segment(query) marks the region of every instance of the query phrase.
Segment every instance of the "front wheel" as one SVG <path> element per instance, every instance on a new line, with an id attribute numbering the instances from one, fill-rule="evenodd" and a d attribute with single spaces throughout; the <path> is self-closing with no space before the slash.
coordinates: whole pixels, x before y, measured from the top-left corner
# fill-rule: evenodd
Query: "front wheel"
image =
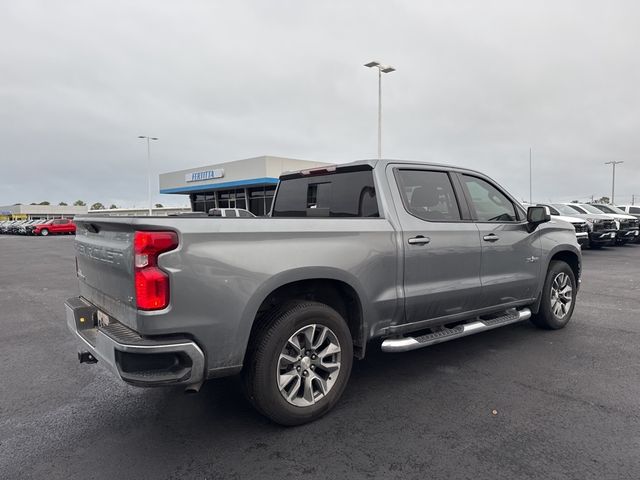
<path id="1" fill-rule="evenodd" d="M 544 329 L 559 329 L 565 327 L 570 320 L 574 309 L 577 291 L 575 276 L 570 266 L 563 261 L 552 261 L 549 266 L 543 289 L 541 304 L 538 313 L 531 317 L 531 321 L 537 326 Z"/>
<path id="2" fill-rule="evenodd" d="M 244 385 L 247 396 L 256 409 L 277 423 L 288 426 L 297 425 L 316 420 L 333 408 L 343 393 L 350 375 L 353 359 L 353 348 L 351 334 L 345 321 L 339 313 L 325 304 L 309 301 L 292 302 L 268 317 L 255 335 L 243 374 Z"/>
<path id="3" fill-rule="evenodd" d="M 40 233 L 41 236 L 48 236 L 49 234 L 49 233 L 48 229 L 42 229 Z"/>

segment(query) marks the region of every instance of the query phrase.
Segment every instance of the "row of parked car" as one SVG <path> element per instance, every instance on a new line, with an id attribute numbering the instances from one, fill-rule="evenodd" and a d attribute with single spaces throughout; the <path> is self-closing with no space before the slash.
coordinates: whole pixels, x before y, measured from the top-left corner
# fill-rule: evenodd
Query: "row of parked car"
<path id="1" fill-rule="evenodd" d="M 552 217 L 569 222 L 574 226 L 578 241 L 582 247 L 599 248 L 604 246 L 623 245 L 629 243 L 640 243 L 640 207 L 629 205 L 616 206 L 605 204 L 591 203 L 552 203 L 548 204 L 537 204 L 549 208 Z"/>
<path id="2" fill-rule="evenodd" d="M 21 220 L 9 220 L 0 222 L 0 234 L 27 235 L 47 236 L 53 234 L 75 234 L 76 230 L 76 226 L 72 220 L 67 218 L 57 218 L 59 219 Z"/>
<path id="3" fill-rule="evenodd" d="M 640 207 L 632 205 L 615 206 L 606 204 L 564 203 L 537 204 L 548 207 L 552 216 L 558 219 L 569 222 L 574 226 L 578 242 L 581 246 L 591 248 L 599 248 L 603 246 L 622 245 L 629 243 L 640 243 Z M 10 220 L 0 222 L 0 234 L 31 235 L 47 236 L 53 234 L 75 234 L 76 227 L 71 219 L 60 218 L 45 220 Z M 209 212 L 210 216 L 232 217 L 253 216 L 249 211 L 238 209 L 213 209 Z M 194 212 L 189 215 L 207 215 L 203 212 Z"/>

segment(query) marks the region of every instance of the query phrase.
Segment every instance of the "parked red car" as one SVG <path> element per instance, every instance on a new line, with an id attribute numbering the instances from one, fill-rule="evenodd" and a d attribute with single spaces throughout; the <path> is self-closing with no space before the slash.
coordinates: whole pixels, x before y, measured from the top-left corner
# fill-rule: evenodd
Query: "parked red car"
<path id="1" fill-rule="evenodd" d="M 33 230 L 33 234 L 36 235 L 46 236 L 50 234 L 75 234 L 76 230 L 76 226 L 71 219 L 54 219 L 42 224 L 35 226 L 37 227 Z"/>

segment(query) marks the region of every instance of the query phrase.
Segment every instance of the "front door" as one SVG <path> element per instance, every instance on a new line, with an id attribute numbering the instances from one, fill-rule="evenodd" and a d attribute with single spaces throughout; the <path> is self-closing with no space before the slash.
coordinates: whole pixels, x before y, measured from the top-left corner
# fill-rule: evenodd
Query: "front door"
<path id="1" fill-rule="evenodd" d="M 481 296 L 480 268 L 481 264 L 481 249 L 478 230 L 474 222 L 470 220 L 466 204 L 458 199 L 452 185 L 451 174 L 445 170 L 391 165 L 387 173 L 390 185 L 396 185 L 392 193 L 401 227 L 404 252 L 404 286 L 406 323 L 412 323 L 460 314 L 476 309 Z"/>
<path id="2" fill-rule="evenodd" d="M 480 234 L 482 249 L 481 275 L 483 308 L 536 298 L 541 266 L 541 245 L 537 230 L 531 233 L 527 232 L 527 223 L 523 211 L 500 189 L 485 179 L 473 175 L 461 174 L 460 179 L 471 210 Z"/>

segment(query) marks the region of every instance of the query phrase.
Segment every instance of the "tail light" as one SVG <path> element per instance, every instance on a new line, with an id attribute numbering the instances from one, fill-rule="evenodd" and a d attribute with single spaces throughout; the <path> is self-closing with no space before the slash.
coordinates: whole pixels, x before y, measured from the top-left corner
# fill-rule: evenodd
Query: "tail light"
<path id="1" fill-rule="evenodd" d="M 159 310 L 167 307 L 169 303 L 169 276 L 157 266 L 158 256 L 162 253 L 175 249 L 179 245 L 177 233 L 169 231 L 136 231 L 134 237 L 134 265 L 136 300 L 137 308 L 141 310 Z"/>

